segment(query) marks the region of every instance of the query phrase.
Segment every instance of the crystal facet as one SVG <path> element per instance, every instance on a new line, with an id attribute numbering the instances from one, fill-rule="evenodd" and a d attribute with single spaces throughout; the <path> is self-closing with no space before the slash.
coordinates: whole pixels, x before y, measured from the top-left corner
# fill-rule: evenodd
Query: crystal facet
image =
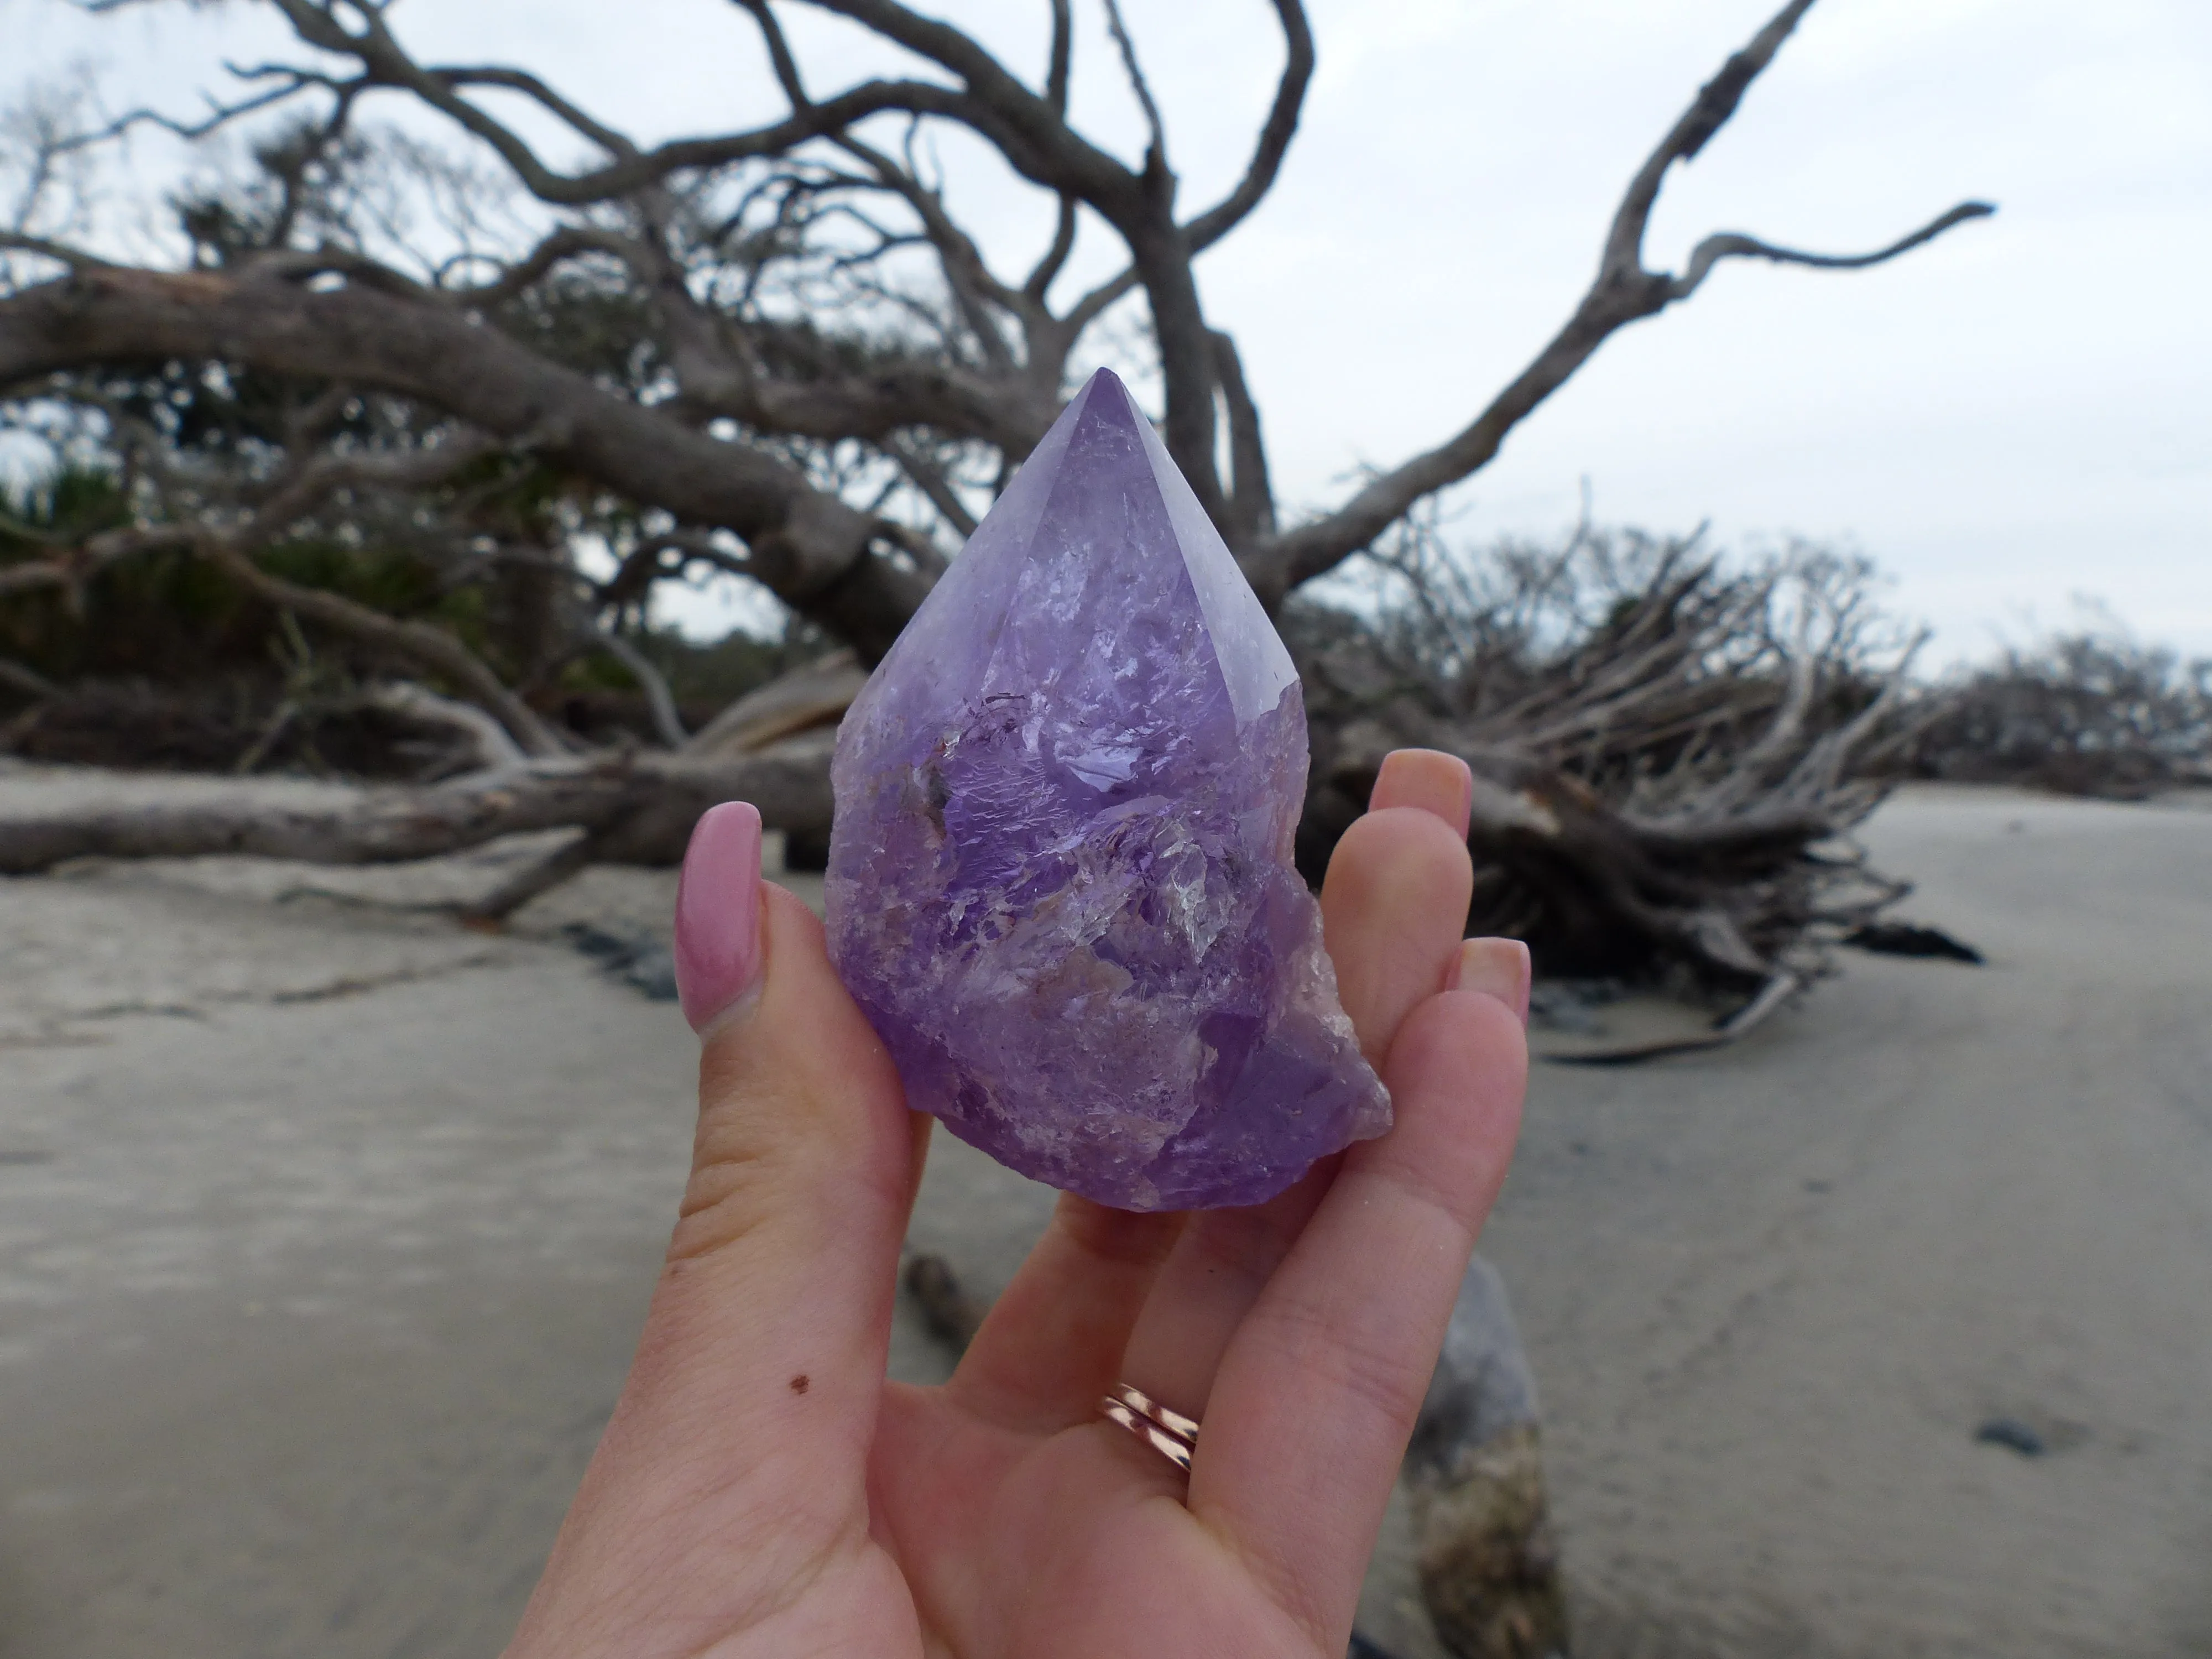
<path id="1" fill-rule="evenodd" d="M 833 770 L 836 809 L 825 890 L 831 959 L 894 1057 L 911 1103 L 1019 1172 L 1111 1205 L 1144 1211 L 1255 1203 L 1280 1191 L 1319 1158 L 1389 1127 L 1390 1104 L 1340 1008 L 1316 902 L 1291 863 L 1309 757 L 1299 686 L 1288 653 L 1195 496 L 1118 379 L 1101 370 L 1053 426 L 888 654 L 844 720 Z"/>

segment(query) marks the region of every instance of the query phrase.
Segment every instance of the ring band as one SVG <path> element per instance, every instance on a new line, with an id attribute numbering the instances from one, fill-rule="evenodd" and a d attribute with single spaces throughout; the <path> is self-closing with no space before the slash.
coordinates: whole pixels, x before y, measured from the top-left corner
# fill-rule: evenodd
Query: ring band
<path id="1" fill-rule="evenodd" d="M 1126 1383 L 1116 1383 L 1112 1393 L 1100 1401 L 1100 1411 L 1108 1419 L 1129 1431 L 1187 1474 L 1189 1470 L 1200 1425 L 1197 1421 L 1170 1410 Z"/>
<path id="2" fill-rule="evenodd" d="M 1110 1397 L 1102 1401 L 1102 1413 L 1109 1419 L 1131 1431 L 1186 1473 L 1190 1469 L 1193 1448 Z"/>
<path id="3" fill-rule="evenodd" d="M 1200 1425 L 1197 1420 L 1176 1412 L 1126 1382 L 1117 1382 L 1111 1391 L 1111 1397 L 1186 1443 L 1194 1445 L 1199 1437 Z"/>

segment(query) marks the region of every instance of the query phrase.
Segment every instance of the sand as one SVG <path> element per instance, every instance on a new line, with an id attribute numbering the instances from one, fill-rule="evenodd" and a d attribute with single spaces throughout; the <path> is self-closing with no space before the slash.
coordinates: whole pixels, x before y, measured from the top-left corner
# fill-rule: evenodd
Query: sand
<path id="1" fill-rule="evenodd" d="M 1982 945 L 1988 968 L 1850 956 L 1842 975 L 1739 1048 L 1621 1071 L 1540 1067 L 1522 1152 L 1485 1247 L 1505 1272 L 1544 1391 L 1551 1480 L 1583 1656 L 2212 1656 L 2212 811 L 2052 801 L 1994 791 L 1911 790 L 1883 810 L 1869 836 L 1886 866 L 1921 883 L 1905 910 Z M 676 1011 L 605 976 L 560 939 L 562 921 L 658 926 L 672 883 L 657 873 L 598 872 L 489 939 L 402 906 L 483 886 L 510 850 L 408 871 L 338 872 L 217 860 L 83 869 L 0 884 L 0 1659 L 493 1655 L 504 1641 L 622 1377 L 684 1168 L 692 1051 Z M 941 1138 L 914 1234 L 988 1291 L 1011 1273 L 1049 1196 Z M 1372 1574 L 1362 1626 L 1404 1659 L 1435 1654 L 1413 1601 L 1397 1516 Z M 18 768 L 0 775 L 0 813 L 59 793 L 191 788 Z M 893 1368 L 927 1379 L 946 1362 L 902 1306 Z M 1996 1417 L 2029 1427 L 2046 1449 L 2033 1458 L 1975 1437 Z"/>

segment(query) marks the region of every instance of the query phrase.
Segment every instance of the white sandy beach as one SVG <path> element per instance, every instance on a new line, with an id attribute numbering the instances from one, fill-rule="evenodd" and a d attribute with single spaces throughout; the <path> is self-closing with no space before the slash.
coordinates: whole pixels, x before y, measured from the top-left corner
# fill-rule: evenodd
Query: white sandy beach
<path id="1" fill-rule="evenodd" d="M 1484 1248 L 1504 1270 L 1544 1391 L 1549 1474 L 1585 1658 L 2212 1656 L 2212 814 L 2200 800 L 2124 807 L 1983 791 L 1913 789 L 1882 810 L 1869 835 L 1881 864 L 1921 884 L 1902 912 L 1978 944 L 1987 968 L 1846 955 L 1842 975 L 1737 1048 L 1617 1071 L 1540 1066 L 1521 1155 Z M 504 1642 L 621 1379 L 685 1167 L 693 1048 L 675 1011 L 608 978 L 559 939 L 563 921 L 661 926 L 673 877 L 599 871 L 489 938 L 389 902 L 484 885 L 489 857 L 410 871 L 343 872 L 219 861 L 85 868 L 0 884 L 0 1659 L 238 1659 L 494 1655 Z M 987 1292 L 1010 1273 L 1049 1197 L 940 1135 L 914 1236 Z M 1395 1528 L 1377 1559 L 1362 1627 L 1402 1659 L 1430 1656 Z M 58 791 L 191 788 L 20 769 L 0 773 L 0 813 Z M 922 1378 L 946 1362 L 902 1306 L 893 1366 Z M 2032 1459 L 1974 1437 L 1995 1416 L 2028 1425 L 2047 1449 Z"/>

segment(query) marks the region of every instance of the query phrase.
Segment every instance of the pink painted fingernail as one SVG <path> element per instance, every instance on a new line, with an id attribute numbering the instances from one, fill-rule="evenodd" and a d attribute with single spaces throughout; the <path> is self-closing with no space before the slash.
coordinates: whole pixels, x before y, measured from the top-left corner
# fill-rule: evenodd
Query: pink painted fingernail
<path id="1" fill-rule="evenodd" d="M 1532 969 L 1528 948 L 1522 940 L 1503 938 L 1480 938 L 1464 940 L 1446 988 L 1474 990 L 1492 995 L 1513 1010 L 1525 1028 L 1528 1023 Z"/>
<path id="2" fill-rule="evenodd" d="M 1410 805 L 1428 811 L 1450 825 L 1462 839 L 1468 835 L 1471 817 L 1473 781 L 1469 766 L 1457 757 L 1433 750 L 1407 749 L 1391 751 L 1384 759 L 1370 794 L 1370 811 Z"/>
<path id="3" fill-rule="evenodd" d="M 684 1015 L 697 1031 L 750 989 L 761 968 L 760 928 L 762 823 L 757 809 L 749 803 L 730 802 L 711 808 L 695 825 L 683 865 L 676 903 L 673 952 L 676 977 Z"/>

